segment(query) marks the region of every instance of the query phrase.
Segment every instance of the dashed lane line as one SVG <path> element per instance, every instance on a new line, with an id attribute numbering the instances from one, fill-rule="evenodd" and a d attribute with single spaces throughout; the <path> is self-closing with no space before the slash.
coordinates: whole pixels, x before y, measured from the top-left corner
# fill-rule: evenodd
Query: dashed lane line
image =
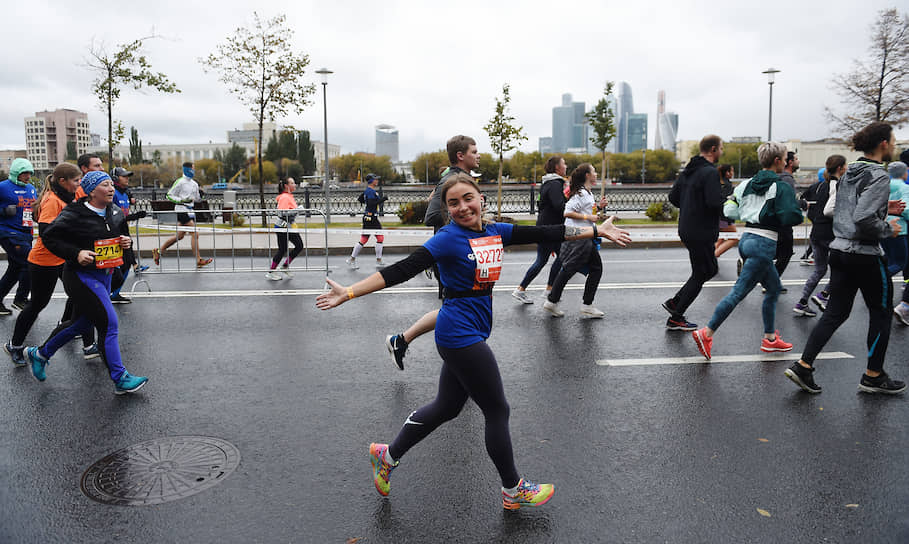
<path id="1" fill-rule="evenodd" d="M 793 360 L 793 355 L 790 351 L 773 353 L 734 355 L 720 355 L 714 356 L 708 361 L 702 356 L 635 359 L 601 359 L 595 361 L 598 366 L 638 366 L 661 365 L 696 364 L 760 362 L 768 362 L 784 360 Z M 843 352 L 821 352 L 816 359 L 854 359 L 853 355 Z"/>

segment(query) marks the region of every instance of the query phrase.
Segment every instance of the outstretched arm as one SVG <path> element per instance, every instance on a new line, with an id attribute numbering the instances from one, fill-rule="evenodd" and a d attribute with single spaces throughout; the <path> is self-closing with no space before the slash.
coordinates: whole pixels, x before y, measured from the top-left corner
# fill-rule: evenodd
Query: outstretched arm
<path id="1" fill-rule="evenodd" d="M 340 284 L 326 277 L 326 281 L 331 288 L 329 292 L 319 295 L 316 300 L 317 307 L 322 310 L 327 310 L 338 306 L 345 302 L 358 296 L 362 296 L 380 290 L 386 286 L 385 280 L 381 274 L 377 272 L 360 281 L 348 287 Z"/>

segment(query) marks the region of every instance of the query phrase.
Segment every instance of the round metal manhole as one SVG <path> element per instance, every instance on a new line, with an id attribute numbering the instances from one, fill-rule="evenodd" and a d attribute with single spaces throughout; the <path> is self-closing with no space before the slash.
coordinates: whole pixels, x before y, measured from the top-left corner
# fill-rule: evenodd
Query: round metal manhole
<path id="1" fill-rule="evenodd" d="M 202 436 L 176 436 L 150 440 L 118 450 L 95 463 L 84 472 L 81 482 L 82 491 L 90 498 L 105 504 L 128 506 L 154 505 L 181 499 L 203 491 L 223 481 L 239 465 L 240 455 L 236 447 L 221 439 Z"/>

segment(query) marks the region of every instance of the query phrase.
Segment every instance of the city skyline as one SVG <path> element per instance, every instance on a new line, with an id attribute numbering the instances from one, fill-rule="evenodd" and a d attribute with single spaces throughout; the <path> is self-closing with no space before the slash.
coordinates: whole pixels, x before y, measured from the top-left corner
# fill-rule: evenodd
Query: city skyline
<path id="1" fill-rule="evenodd" d="M 864 58 L 870 40 L 869 27 L 879 10 L 891 5 L 875 0 L 866 5 L 845 5 L 831 11 L 819 0 L 796 4 L 778 2 L 738 6 L 735 10 L 704 11 L 687 2 L 608 6 L 575 1 L 559 8 L 597 23 L 562 45 L 538 40 L 536 31 L 504 34 L 495 31 L 505 19 L 512 28 L 531 28 L 544 22 L 549 5 L 539 2 L 483 4 L 467 2 L 461 7 L 469 21 L 457 46 L 438 39 L 438 23 L 447 13 L 439 6 L 390 1 L 380 7 L 367 3 L 337 5 L 306 1 L 291 5 L 266 0 L 255 7 L 264 18 L 286 12 L 296 50 L 309 54 L 310 64 L 302 83 L 317 83 L 317 90 L 303 114 L 276 119 L 277 123 L 311 131 L 313 140 L 323 140 L 321 89 L 314 71 L 324 66 L 334 71 L 327 83 L 328 140 L 346 152 L 375 152 L 374 126 L 388 122 L 399 129 L 400 159 L 409 160 L 419 153 L 442 149 L 450 135 L 464 133 L 476 138 L 483 153 L 491 149 L 482 128 L 493 115 L 496 93 L 506 81 L 512 89 L 511 113 L 529 138 L 519 149 L 532 152 L 551 131 L 552 99 L 570 89 L 575 99 L 591 106 L 600 98 L 606 80 L 632 82 L 640 103 L 637 110 L 651 114 L 647 148 L 653 148 L 658 127 L 651 100 L 662 88 L 671 99 L 671 109 L 685 120 L 678 128 L 677 140 L 693 140 L 712 132 L 725 138 L 766 134 L 768 87 L 763 71 L 771 65 L 781 70 L 774 86 L 774 139 L 815 140 L 836 135 L 824 118 L 824 106 L 839 107 L 839 99 L 829 88 L 832 75 L 849 71 L 854 58 Z M 106 120 L 90 90 L 92 75 L 83 67 L 91 39 L 113 45 L 155 32 L 162 38 L 148 41 L 145 52 L 153 70 L 166 73 L 183 91 L 170 96 L 125 88 L 113 114 L 127 129 L 135 125 L 143 142 L 155 145 L 223 141 L 224 128 L 252 121 L 250 112 L 197 63 L 238 27 L 250 25 L 252 8 L 238 2 L 184 4 L 169 0 L 119 13 L 94 0 L 76 6 L 55 0 L 36 5 L 13 4 L 7 8 L 9 17 L 42 22 L 41 39 L 36 39 L 28 25 L 12 25 L 6 32 L 10 44 L 23 44 L 22 53 L 5 57 L 1 85 L 5 99 L 0 106 L 0 149 L 25 149 L 22 119 L 39 111 L 66 108 L 87 112 L 92 132 L 106 134 Z M 816 28 L 849 28 L 850 40 L 841 40 L 838 33 L 793 33 L 792 24 L 808 20 Z M 453 72 L 459 72 L 469 85 L 446 85 Z M 634 22 L 648 20 L 646 35 L 641 35 Z M 909 134 L 905 126 L 896 132 L 904 140 Z M 232 16 L 210 17 L 213 9 Z M 471 13 L 482 5 L 482 18 Z"/>

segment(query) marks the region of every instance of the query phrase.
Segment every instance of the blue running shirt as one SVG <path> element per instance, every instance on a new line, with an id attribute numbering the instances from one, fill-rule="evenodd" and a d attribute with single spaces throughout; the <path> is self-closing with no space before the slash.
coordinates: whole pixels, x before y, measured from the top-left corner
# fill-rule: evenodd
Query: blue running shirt
<path id="1" fill-rule="evenodd" d="M 514 225 L 503 223 L 487 224 L 483 232 L 476 232 L 451 223 L 444 227 L 424 244 L 438 264 L 441 284 L 449 290 L 462 291 L 491 289 L 500 275 L 505 246 L 510 244 Z M 435 340 L 438 345 L 447 348 L 462 348 L 484 340 L 490 336 L 492 321 L 492 296 L 446 298 L 439 313 L 435 330 Z"/>

